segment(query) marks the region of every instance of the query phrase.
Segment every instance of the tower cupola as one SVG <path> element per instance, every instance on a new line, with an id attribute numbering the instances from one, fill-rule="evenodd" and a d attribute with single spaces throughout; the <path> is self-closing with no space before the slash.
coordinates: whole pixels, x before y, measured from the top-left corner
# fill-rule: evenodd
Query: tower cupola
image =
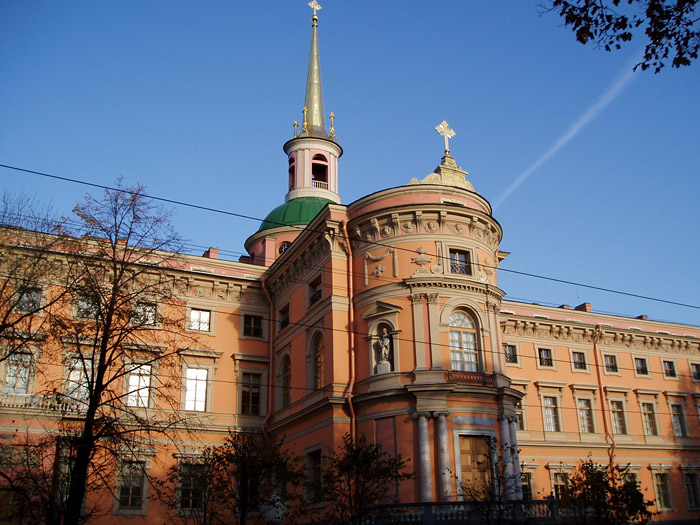
<path id="1" fill-rule="evenodd" d="M 304 108 L 303 106 L 301 130 L 296 120 L 294 124 L 294 137 L 284 144 L 284 150 L 288 157 L 289 187 L 284 201 L 288 202 L 296 198 L 307 197 L 323 198 L 335 203 L 341 202 L 338 192 L 338 160 L 343 152 L 335 137 L 334 114 L 330 113 L 330 130 L 327 130 L 325 117 L 318 40 L 318 17 L 317 12 L 322 7 L 314 0 L 308 4 L 313 9 L 311 45 Z"/>

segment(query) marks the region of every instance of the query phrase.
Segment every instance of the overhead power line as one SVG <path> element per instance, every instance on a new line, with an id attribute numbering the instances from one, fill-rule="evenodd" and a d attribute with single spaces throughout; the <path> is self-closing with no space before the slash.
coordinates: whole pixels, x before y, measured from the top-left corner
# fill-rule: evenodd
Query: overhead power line
<path id="1" fill-rule="evenodd" d="M 571 285 L 604 292 L 671 305 L 700 310 L 700 305 L 689 304 L 651 296 L 604 287 L 527 272 L 499 267 L 480 264 L 482 268 L 489 268 L 503 272 L 563 284 Z M 4 164 L 0 164 L 0 167 L 53 179 L 111 191 L 121 191 L 134 195 L 138 193 L 126 189 L 113 187 L 48 173 Z M 261 218 L 225 210 L 147 194 L 138 194 L 147 198 L 157 201 L 225 215 L 260 222 L 266 220 Z M 385 243 L 360 239 L 362 243 L 385 247 L 389 247 Z M 285 226 L 303 231 L 307 230 L 322 233 L 304 226 L 294 226 L 279 224 Z M 414 253 L 411 249 L 399 247 L 393 247 L 398 250 Z M 427 254 L 437 258 L 437 254 Z"/>

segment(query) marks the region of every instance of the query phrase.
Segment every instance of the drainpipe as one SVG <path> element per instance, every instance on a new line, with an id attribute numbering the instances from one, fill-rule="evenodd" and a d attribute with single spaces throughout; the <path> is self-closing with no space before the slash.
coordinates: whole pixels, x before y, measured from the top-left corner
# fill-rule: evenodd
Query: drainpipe
<path id="1" fill-rule="evenodd" d="M 607 417 L 607 397 L 602 383 L 600 362 L 597 344 L 602 334 L 602 328 L 600 324 L 597 324 L 595 328 L 595 332 L 593 344 L 593 351 L 597 376 L 598 384 L 600 391 L 600 399 L 603 421 L 603 428 L 605 433 L 606 441 L 610 441 L 611 445 L 608 453 L 610 461 L 610 465 L 612 468 L 612 459 L 614 456 L 615 446 L 615 439 L 609 428 Z"/>
<path id="2" fill-rule="evenodd" d="M 346 394 L 350 413 L 350 430 L 351 440 L 355 443 L 355 415 L 352 398 L 355 380 L 355 338 L 354 315 L 354 309 L 353 298 L 354 296 L 352 274 L 352 250 L 350 241 L 347 230 L 347 221 L 342 222 L 343 233 L 345 240 L 348 257 L 347 270 L 347 287 L 349 299 L 348 320 L 348 334 L 349 356 L 350 376 Z"/>
<path id="3" fill-rule="evenodd" d="M 270 312 L 268 322 L 268 343 L 269 347 L 268 384 L 268 406 L 267 413 L 261 425 L 262 431 L 266 439 L 269 441 L 269 436 L 265 428 L 266 425 L 273 411 L 273 404 L 272 391 L 274 371 L 274 360 L 273 337 L 273 329 L 275 325 L 274 319 L 275 315 L 273 302 L 266 286 L 267 280 L 263 278 L 262 281 L 262 289 L 268 301 L 270 308 Z"/>

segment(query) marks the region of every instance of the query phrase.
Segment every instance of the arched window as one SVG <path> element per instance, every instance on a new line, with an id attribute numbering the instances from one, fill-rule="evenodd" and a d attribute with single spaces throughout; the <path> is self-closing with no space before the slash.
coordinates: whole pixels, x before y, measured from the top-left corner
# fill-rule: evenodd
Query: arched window
<path id="1" fill-rule="evenodd" d="M 313 156 L 312 161 L 312 186 L 317 188 L 328 189 L 328 160 L 322 155 L 318 154 Z"/>
<path id="2" fill-rule="evenodd" d="M 462 311 L 454 311 L 449 318 L 449 327 L 452 370 L 457 371 L 462 371 L 479 372 L 477 336 L 475 323 L 469 315 Z"/>
<path id="3" fill-rule="evenodd" d="M 321 389 L 324 385 L 324 371 L 325 347 L 322 334 L 318 334 L 315 338 L 313 344 L 313 387 L 316 389 Z"/>
<path id="4" fill-rule="evenodd" d="M 290 157 L 288 163 L 289 161 L 289 166 L 288 170 L 289 176 L 289 189 L 291 190 L 295 185 L 295 159 Z"/>
<path id="5" fill-rule="evenodd" d="M 291 361 L 289 356 L 285 356 L 282 362 L 281 370 L 282 388 L 282 408 L 285 408 L 289 406 L 291 402 Z"/>

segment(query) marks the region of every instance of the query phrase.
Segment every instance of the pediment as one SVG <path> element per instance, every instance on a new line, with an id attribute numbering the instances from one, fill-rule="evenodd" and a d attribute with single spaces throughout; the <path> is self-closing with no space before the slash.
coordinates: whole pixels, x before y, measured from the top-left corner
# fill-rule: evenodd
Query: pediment
<path id="1" fill-rule="evenodd" d="M 369 319 L 399 313 L 402 309 L 401 307 L 391 304 L 380 301 L 378 301 L 368 308 L 362 315 L 362 319 Z"/>

